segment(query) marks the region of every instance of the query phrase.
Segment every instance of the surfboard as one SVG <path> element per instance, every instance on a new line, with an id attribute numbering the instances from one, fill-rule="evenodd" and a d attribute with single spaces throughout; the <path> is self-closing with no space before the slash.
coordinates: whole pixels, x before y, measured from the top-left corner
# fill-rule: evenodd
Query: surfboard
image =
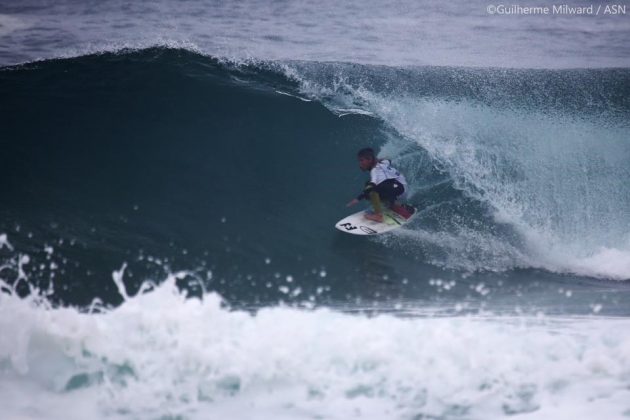
<path id="1" fill-rule="evenodd" d="M 369 220 L 364 217 L 365 213 L 370 209 L 355 213 L 344 218 L 336 223 L 335 227 L 339 230 L 346 233 L 357 235 L 373 235 L 385 233 L 401 227 L 413 219 L 418 213 L 416 208 L 411 217 L 407 219 L 389 209 L 384 210 L 383 215 L 383 223 Z"/>

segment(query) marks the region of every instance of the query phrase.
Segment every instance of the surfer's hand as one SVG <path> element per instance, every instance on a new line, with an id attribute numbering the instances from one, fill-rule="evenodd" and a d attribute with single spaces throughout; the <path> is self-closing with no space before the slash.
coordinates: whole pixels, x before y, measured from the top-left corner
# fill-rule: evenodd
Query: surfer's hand
<path id="1" fill-rule="evenodd" d="M 347 203 L 346 207 L 350 207 L 355 205 L 359 203 L 359 200 L 355 198 L 351 201 Z"/>

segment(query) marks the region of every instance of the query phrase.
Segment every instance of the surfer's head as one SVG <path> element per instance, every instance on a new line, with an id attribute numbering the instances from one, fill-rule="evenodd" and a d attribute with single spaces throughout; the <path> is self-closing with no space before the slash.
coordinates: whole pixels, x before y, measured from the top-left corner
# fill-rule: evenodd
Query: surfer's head
<path id="1" fill-rule="evenodd" d="M 357 154 L 357 156 L 361 170 L 368 171 L 372 169 L 376 163 L 376 157 L 373 148 L 362 148 Z"/>

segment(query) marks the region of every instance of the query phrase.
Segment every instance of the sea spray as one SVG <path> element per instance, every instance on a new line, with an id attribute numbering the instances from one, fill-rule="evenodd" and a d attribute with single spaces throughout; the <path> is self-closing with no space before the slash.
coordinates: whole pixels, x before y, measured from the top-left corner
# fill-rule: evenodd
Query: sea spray
<path id="1" fill-rule="evenodd" d="M 583 419 L 599 413 L 611 419 L 623 415 L 630 394 L 625 384 L 630 373 L 630 340 L 617 332 L 630 327 L 625 319 L 474 316 L 400 319 L 387 314 L 374 317 L 344 314 L 330 309 L 305 310 L 283 307 L 268 307 L 252 313 L 231 310 L 223 306 L 221 297 L 212 292 L 200 298 L 187 298 L 176 286 L 176 275 L 170 275 L 155 288 L 127 298 L 120 306 L 97 313 L 86 313 L 74 308 L 54 308 L 5 292 L 0 294 L 0 362 L 4 366 L 0 378 L 3 411 L 10 416 L 33 418 L 61 416 L 71 404 L 76 419 L 83 415 L 111 416 L 115 418 L 177 416 L 189 418 L 226 417 L 249 407 L 252 417 L 309 418 L 315 415 L 330 418 L 407 418 L 415 416 L 493 418 L 516 414 L 533 419 L 570 411 Z M 122 271 L 113 274 L 122 284 L 125 280 Z M 39 402 L 36 407 L 27 403 L 26 396 Z"/>

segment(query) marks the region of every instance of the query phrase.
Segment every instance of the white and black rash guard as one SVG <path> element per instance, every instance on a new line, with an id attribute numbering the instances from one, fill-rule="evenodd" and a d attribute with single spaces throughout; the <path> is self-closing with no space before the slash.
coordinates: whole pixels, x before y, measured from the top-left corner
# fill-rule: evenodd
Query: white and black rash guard
<path id="1" fill-rule="evenodd" d="M 370 170 L 370 181 L 366 186 L 362 193 L 357 198 L 358 200 L 367 199 L 369 192 L 380 184 L 388 180 L 392 180 L 395 181 L 394 189 L 398 184 L 403 186 L 403 195 L 406 191 L 407 187 L 407 182 L 404 176 L 398 170 L 391 166 L 391 161 L 387 159 L 383 159 L 378 161 L 376 165 Z"/>
<path id="2" fill-rule="evenodd" d="M 398 170 L 391 166 L 391 161 L 387 159 L 382 159 L 384 160 L 379 160 L 377 164 L 371 169 L 370 173 L 371 181 L 374 185 L 378 185 L 382 182 L 388 179 L 394 179 L 405 187 L 407 186 L 407 182 L 404 176 Z"/>

